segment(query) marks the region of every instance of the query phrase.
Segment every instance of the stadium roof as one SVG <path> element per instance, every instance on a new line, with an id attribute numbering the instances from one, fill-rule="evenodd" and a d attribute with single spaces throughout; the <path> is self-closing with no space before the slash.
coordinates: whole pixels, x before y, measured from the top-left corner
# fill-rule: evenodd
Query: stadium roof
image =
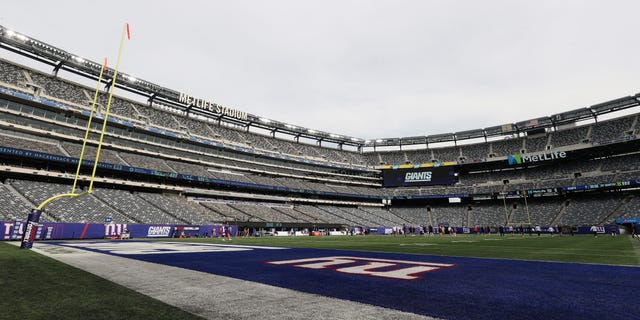
<path id="1" fill-rule="evenodd" d="M 534 132 L 589 119 L 596 120 L 599 115 L 639 106 L 640 94 L 620 98 L 590 106 L 543 117 L 489 127 L 450 133 L 443 133 L 423 136 L 382 138 L 369 140 L 311 129 L 243 112 L 179 92 L 119 71 L 115 87 L 146 97 L 148 102 L 161 104 L 188 112 L 203 115 L 221 121 L 249 128 L 260 128 L 274 133 L 284 133 L 298 138 L 305 138 L 317 141 L 333 143 L 339 146 L 346 145 L 360 148 L 367 147 L 417 145 L 446 142 L 456 142 L 461 140 L 511 135 L 527 132 Z M 0 47 L 54 67 L 54 74 L 60 69 L 92 79 L 97 79 L 100 73 L 101 64 L 68 52 L 64 50 L 12 30 L 0 25 Z M 115 70 L 107 68 L 103 75 L 108 83 L 112 80 Z"/>

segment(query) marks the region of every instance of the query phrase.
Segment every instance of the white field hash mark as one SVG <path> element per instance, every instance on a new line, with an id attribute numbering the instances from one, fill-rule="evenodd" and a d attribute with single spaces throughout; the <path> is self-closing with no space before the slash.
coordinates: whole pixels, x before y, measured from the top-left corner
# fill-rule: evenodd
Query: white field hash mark
<path id="1" fill-rule="evenodd" d="M 362 275 L 403 280 L 414 280 L 422 278 L 416 274 L 440 270 L 455 266 L 455 264 L 448 264 L 384 259 L 341 256 L 331 256 L 329 257 L 312 258 L 267 262 L 268 264 L 279 265 L 292 265 L 298 268 L 304 268 L 318 270 L 348 264 L 354 264 L 358 263 L 357 265 L 333 269 L 337 272 L 348 274 L 358 274 Z M 386 269 L 383 271 L 375 271 L 379 269 Z M 392 266 L 397 268 L 389 270 Z"/>

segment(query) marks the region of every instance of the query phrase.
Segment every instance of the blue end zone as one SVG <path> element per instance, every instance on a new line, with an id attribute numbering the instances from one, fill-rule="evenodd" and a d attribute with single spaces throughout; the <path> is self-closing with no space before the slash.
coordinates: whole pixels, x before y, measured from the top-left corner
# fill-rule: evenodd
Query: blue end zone
<path id="1" fill-rule="evenodd" d="M 640 288 L 640 268 L 630 267 L 469 258 L 315 249 L 296 249 L 271 250 L 255 248 L 247 251 L 233 251 L 157 254 L 130 254 L 97 247 L 90 250 L 151 262 L 261 283 L 435 317 L 450 319 L 494 319 L 498 318 L 539 319 L 588 319 L 637 318 L 638 314 L 628 302 L 635 301 Z M 409 275 L 417 279 L 406 280 L 345 272 L 367 263 L 379 264 L 375 271 L 383 273 L 410 267 L 440 266 L 428 271 Z M 312 263 L 326 263 L 328 260 L 275 264 L 271 262 L 321 257 L 340 257 L 333 260 L 340 264 L 312 270 Z M 59 243 L 81 248 L 85 247 L 86 243 Z M 106 243 L 111 245 L 137 243 L 132 242 Z M 217 246 L 213 244 L 194 244 L 194 246 Z M 454 265 L 444 267 L 435 264 Z"/>

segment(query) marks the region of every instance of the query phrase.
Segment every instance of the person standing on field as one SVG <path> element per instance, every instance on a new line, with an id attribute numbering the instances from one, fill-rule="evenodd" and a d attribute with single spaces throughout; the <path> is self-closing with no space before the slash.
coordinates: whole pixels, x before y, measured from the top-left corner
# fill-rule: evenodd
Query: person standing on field
<path id="1" fill-rule="evenodd" d="M 595 239 L 596 238 L 598 237 L 597 235 L 597 231 L 598 231 L 596 226 L 594 225 L 592 225 L 590 229 L 590 230 L 593 234 Z"/>

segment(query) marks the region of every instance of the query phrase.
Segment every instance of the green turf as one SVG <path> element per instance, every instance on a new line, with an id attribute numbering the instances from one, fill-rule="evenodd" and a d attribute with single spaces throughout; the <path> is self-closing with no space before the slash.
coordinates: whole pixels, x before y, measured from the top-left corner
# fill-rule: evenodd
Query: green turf
<path id="1" fill-rule="evenodd" d="M 239 244 L 316 248 L 327 248 L 351 250 L 409 253 L 454 256 L 498 258 L 547 261 L 640 266 L 640 241 L 636 240 L 632 241 L 630 236 L 617 236 L 601 235 L 596 238 L 590 235 L 580 235 L 572 236 L 568 235 L 552 237 L 548 235 L 536 236 L 507 235 L 503 237 L 496 235 L 487 236 L 475 235 L 458 235 L 457 237 L 443 236 L 426 237 L 422 236 L 386 236 L 352 236 L 310 237 L 292 237 L 234 238 L 232 243 Z M 189 238 L 181 241 L 198 241 L 223 243 L 221 239 L 205 239 Z"/>
<path id="2" fill-rule="evenodd" d="M 2 273 L 0 277 L 0 319 L 197 319 L 194 315 L 88 273 L 28 250 L 22 250 L 15 246 L 0 241 L 0 269 Z"/>

